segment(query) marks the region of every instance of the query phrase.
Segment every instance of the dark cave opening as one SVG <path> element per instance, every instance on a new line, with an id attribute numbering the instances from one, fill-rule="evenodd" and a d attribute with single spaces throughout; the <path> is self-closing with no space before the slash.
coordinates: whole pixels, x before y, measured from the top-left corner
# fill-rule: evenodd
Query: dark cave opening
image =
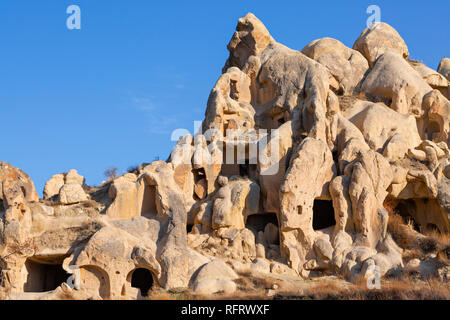
<path id="1" fill-rule="evenodd" d="M 246 223 L 246 227 L 253 230 L 257 232 L 261 231 L 265 231 L 264 230 L 267 224 L 271 223 L 275 225 L 276 226 L 278 226 L 278 222 L 277 215 L 274 213 L 257 213 L 259 214 L 254 214 L 247 217 Z"/>
<path id="2" fill-rule="evenodd" d="M 55 289 L 67 280 L 70 275 L 62 268 L 62 264 L 48 264 L 39 262 L 29 259 L 27 259 L 25 263 L 25 267 L 27 271 L 27 276 L 26 281 L 24 284 L 24 292 L 43 292 L 50 291 Z"/>
<path id="3" fill-rule="evenodd" d="M 313 207 L 313 230 L 319 230 L 324 229 L 335 225 L 336 223 L 334 215 L 334 209 L 332 203 L 332 201 L 328 200 L 323 200 L 315 199 Z"/>
<path id="4" fill-rule="evenodd" d="M 420 232 L 420 226 L 416 221 L 413 216 L 416 211 L 416 206 L 413 200 L 403 200 L 398 203 L 394 209 L 394 211 L 402 217 L 405 223 L 410 224 L 413 226 L 414 230 Z"/>
<path id="5" fill-rule="evenodd" d="M 155 217 L 157 214 L 156 197 L 156 186 L 152 185 L 145 185 L 142 207 L 141 211 L 141 215 L 145 217 L 150 218 Z"/>
<path id="6" fill-rule="evenodd" d="M 132 273 L 131 281 L 131 285 L 132 287 L 140 289 L 141 295 L 144 297 L 148 296 L 148 291 L 152 288 L 153 284 L 153 278 L 152 274 L 148 269 L 142 268 L 136 268 Z"/>

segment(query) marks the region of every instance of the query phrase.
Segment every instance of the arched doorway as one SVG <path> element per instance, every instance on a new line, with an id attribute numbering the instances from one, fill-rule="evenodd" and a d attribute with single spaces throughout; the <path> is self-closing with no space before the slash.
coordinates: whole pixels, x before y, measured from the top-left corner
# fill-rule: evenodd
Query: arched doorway
<path id="1" fill-rule="evenodd" d="M 141 296 L 145 297 L 148 296 L 148 292 L 152 287 L 154 282 L 152 273 L 148 269 L 142 268 L 135 268 L 131 273 L 131 277 L 130 281 L 131 283 L 131 287 L 137 288 L 140 289 L 141 295 Z"/>

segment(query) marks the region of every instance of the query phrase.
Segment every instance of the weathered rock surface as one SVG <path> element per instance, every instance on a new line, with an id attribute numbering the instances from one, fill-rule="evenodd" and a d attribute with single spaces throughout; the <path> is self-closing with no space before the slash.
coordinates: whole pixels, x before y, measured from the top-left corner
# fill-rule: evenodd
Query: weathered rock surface
<path id="1" fill-rule="evenodd" d="M 189 289 L 203 297 L 219 294 L 234 295 L 246 276 L 273 277 L 292 285 L 306 278 L 333 275 L 353 281 L 369 277 L 375 268 L 384 277 L 413 273 L 446 281 L 450 278 L 448 260 L 442 258 L 448 245 L 438 239 L 448 239 L 450 208 L 449 92 L 448 59 L 442 59 L 437 73 L 419 62 L 408 60 L 408 48 L 398 33 L 385 22 L 364 30 L 351 49 L 331 37 L 318 39 L 305 46 L 301 52 L 287 48 L 275 40 L 263 24 L 252 13 L 240 18 L 228 46 L 229 57 L 209 96 L 201 132 L 181 137 L 166 161 L 156 161 L 95 187 L 85 186 L 85 179 L 75 170 L 53 176 L 44 187 L 44 199 L 40 199 L 29 176 L 8 163 L 0 162 L 0 299 L 11 299 L 143 299 L 155 290 Z M 278 285 L 267 288 L 273 294 Z"/>
<path id="2" fill-rule="evenodd" d="M 330 84 L 336 92 L 339 92 L 345 94 L 353 94 L 356 87 L 363 78 L 369 67 L 368 63 L 364 56 L 359 52 L 351 49 L 347 47 L 339 41 L 331 38 L 323 38 L 312 42 L 302 49 L 302 53 L 315 60 L 326 67 L 329 71 L 332 77 Z"/>
<path id="3" fill-rule="evenodd" d="M 402 56 L 394 52 L 388 51 L 382 55 L 376 60 L 375 64 L 370 72 L 364 80 L 361 86 L 361 91 L 377 101 L 381 101 L 400 114 L 411 114 L 418 117 L 423 115 L 422 102 L 424 95 L 431 91 L 432 89 L 413 68 L 406 61 Z"/>
<path id="4" fill-rule="evenodd" d="M 354 44 L 352 49 L 359 51 L 368 61 L 371 67 L 377 59 L 377 58 L 387 52 L 395 52 L 405 59 L 409 56 L 409 52 L 405 43 L 396 30 L 389 25 L 383 22 L 379 22 L 374 28 L 369 27 L 364 30 Z"/>

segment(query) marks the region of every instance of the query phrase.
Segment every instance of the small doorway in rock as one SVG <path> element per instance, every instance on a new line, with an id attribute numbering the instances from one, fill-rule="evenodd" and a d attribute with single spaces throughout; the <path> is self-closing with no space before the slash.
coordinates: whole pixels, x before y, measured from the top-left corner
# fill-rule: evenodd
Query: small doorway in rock
<path id="1" fill-rule="evenodd" d="M 132 272 L 131 281 L 131 285 L 132 287 L 140 289 L 141 295 L 141 296 L 146 297 L 148 296 L 148 291 L 152 288 L 153 284 L 153 278 L 152 274 L 148 269 L 142 268 L 137 268 Z"/>
<path id="2" fill-rule="evenodd" d="M 157 215 L 156 196 L 156 186 L 152 185 L 147 185 L 146 183 L 144 191 L 142 207 L 141 211 L 141 215 L 148 218 L 152 218 L 156 216 Z"/>
<path id="3" fill-rule="evenodd" d="M 413 200 L 400 200 L 399 202 L 394 209 L 394 211 L 402 217 L 405 223 L 409 224 L 413 226 L 414 230 L 420 232 L 420 226 L 414 218 L 413 216 L 415 215 L 416 210 L 416 206 Z"/>
<path id="4" fill-rule="evenodd" d="M 26 280 L 24 284 L 24 292 L 43 292 L 50 291 L 55 289 L 67 280 L 70 275 L 62 268 L 62 264 L 57 264 L 43 263 L 29 259 L 26 260 L 25 264 Z"/>
<path id="5" fill-rule="evenodd" d="M 319 230 L 324 229 L 335 225 L 336 223 L 334 215 L 334 209 L 332 203 L 332 201 L 328 200 L 323 200 L 315 199 L 313 206 L 313 230 Z"/>

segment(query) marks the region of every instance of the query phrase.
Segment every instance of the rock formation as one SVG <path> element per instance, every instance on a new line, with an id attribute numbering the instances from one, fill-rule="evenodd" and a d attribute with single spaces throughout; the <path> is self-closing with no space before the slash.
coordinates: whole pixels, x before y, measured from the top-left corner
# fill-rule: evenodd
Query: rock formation
<path id="1" fill-rule="evenodd" d="M 379 267 L 382 276 L 423 270 L 449 280 L 450 268 L 434 264 L 425 258 L 406 260 L 404 253 L 407 249 L 388 226 L 395 212 L 416 227 L 406 232 L 424 240 L 422 233 L 431 228 L 443 234 L 450 233 L 450 143 L 449 61 L 443 58 L 437 72 L 416 61 L 408 60 L 408 48 L 398 33 L 386 23 L 364 30 L 351 49 L 331 37 L 314 40 L 299 52 L 277 42 L 262 23 L 251 12 L 240 19 L 228 45 L 229 57 L 209 97 L 201 132 L 180 139 L 166 162 L 157 161 L 95 187 L 89 187 L 75 170 L 53 176 L 44 186 L 44 199 L 40 199 L 29 176 L 6 162 L 0 162 L 0 297 L 11 299 L 59 299 L 68 294 L 80 299 L 141 299 L 154 287 L 165 289 L 188 288 L 201 295 L 235 292 L 238 276 L 250 270 L 264 274 L 288 275 L 302 279 L 333 274 L 351 281 L 368 276 L 372 266 Z"/>

